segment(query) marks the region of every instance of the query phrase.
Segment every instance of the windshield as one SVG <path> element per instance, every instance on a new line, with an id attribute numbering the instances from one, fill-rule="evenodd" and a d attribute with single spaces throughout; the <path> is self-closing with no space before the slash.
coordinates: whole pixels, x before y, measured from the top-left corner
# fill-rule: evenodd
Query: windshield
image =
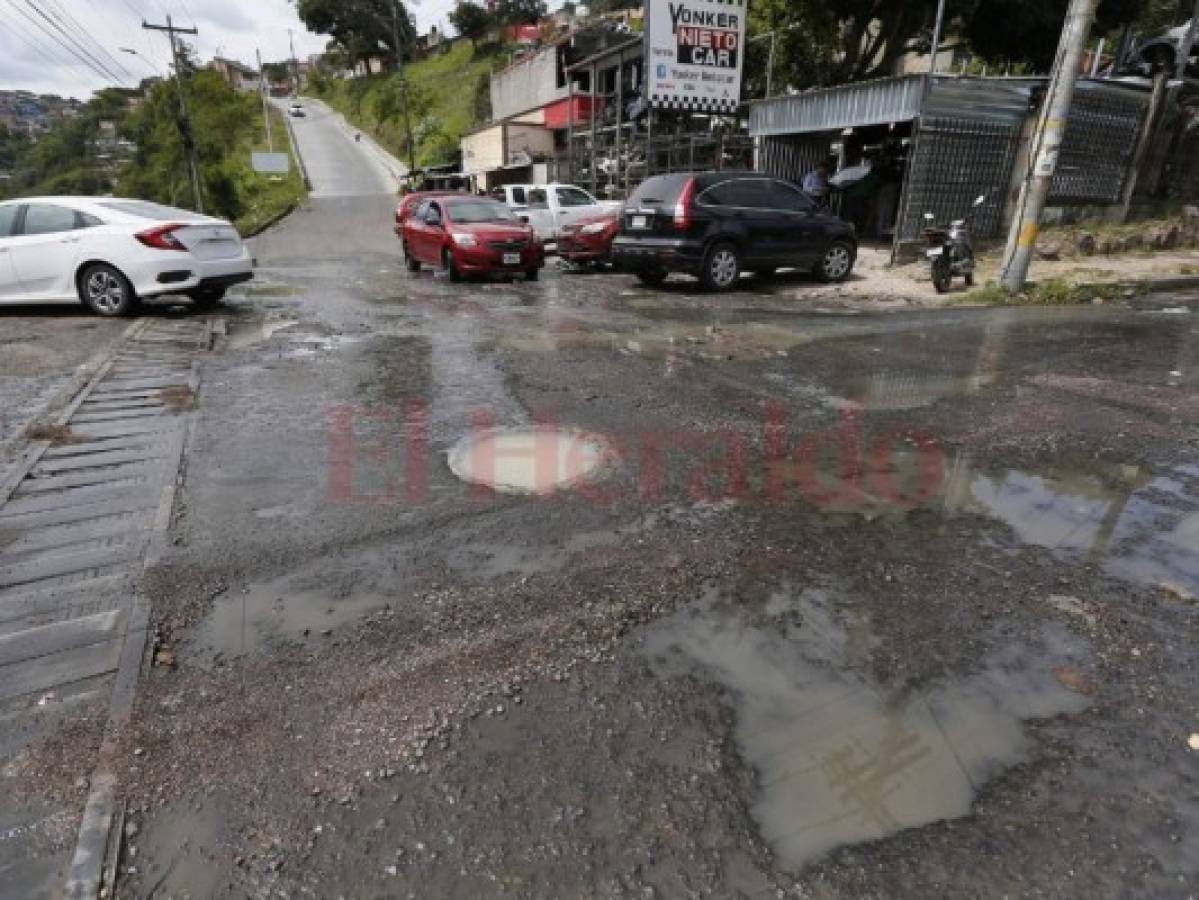
<path id="1" fill-rule="evenodd" d="M 494 222 L 519 224 L 520 220 L 510 208 L 498 202 L 483 198 L 476 199 L 451 201 L 447 205 L 450 219 L 455 222 L 465 224 Z"/>

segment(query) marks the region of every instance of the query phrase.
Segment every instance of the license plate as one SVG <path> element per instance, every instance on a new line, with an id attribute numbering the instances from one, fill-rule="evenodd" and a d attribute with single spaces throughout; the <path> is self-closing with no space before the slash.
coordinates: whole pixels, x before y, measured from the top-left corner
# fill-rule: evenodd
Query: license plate
<path id="1" fill-rule="evenodd" d="M 503 265 L 519 265 L 521 262 L 521 255 L 518 253 L 503 253 Z"/>
<path id="2" fill-rule="evenodd" d="M 936 258 L 942 256 L 944 252 L 944 248 L 932 248 L 927 251 L 927 258 Z"/>
<path id="3" fill-rule="evenodd" d="M 634 229 L 646 229 L 648 225 L 646 216 L 633 216 L 631 222 L 631 227 Z"/>

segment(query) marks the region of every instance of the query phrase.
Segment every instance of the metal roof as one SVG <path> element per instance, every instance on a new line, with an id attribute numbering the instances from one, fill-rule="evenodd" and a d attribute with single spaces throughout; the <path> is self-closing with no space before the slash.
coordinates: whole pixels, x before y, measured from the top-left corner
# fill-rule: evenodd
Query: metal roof
<path id="1" fill-rule="evenodd" d="M 838 130 L 845 128 L 910 120 L 919 116 L 926 76 L 912 75 L 857 83 L 753 102 L 750 106 L 749 133 L 756 136 Z"/>
<path id="2" fill-rule="evenodd" d="M 913 120 L 923 115 L 948 117 L 1000 123 L 1017 121 L 1029 116 L 1034 90 L 1049 79 L 1042 77 L 984 77 L 918 74 L 857 83 L 753 102 L 749 106 L 749 131 L 752 136 L 814 133 Z M 1132 102 L 1143 102 L 1143 88 L 1106 80 L 1081 79 L 1078 83 L 1078 91 L 1129 97 Z"/>

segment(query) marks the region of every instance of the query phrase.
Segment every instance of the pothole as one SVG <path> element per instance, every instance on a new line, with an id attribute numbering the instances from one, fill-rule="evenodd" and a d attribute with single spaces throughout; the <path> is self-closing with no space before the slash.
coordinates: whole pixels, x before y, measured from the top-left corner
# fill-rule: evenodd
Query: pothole
<path id="1" fill-rule="evenodd" d="M 586 482 L 601 471 L 613 455 L 612 447 L 601 437 L 592 433 L 552 428 L 489 430 L 466 437 L 450 450 L 447 461 L 451 470 L 460 480 L 486 486 L 503 493 L 526 494 L 548 494 Z"/>
<path id="2" fill-rule="evenodd" d="M 869 675 L 868 660 L 875 640 L 867 621 L 840 612 L 837 601 L 821 589 L 795 591 L 784 585 L 762 604 L 748 607 L 713 590 L 702 601 L 650 627 L 644 634 L 644 651 L 657 675 L 669 677 L 702 671 L 727 689 L 736 714 L 735 738 L 739 752 L 757 773 L 759 787 L 749 809 L 783 867 L 795 872 L 835 848 L 884 838 L 904 829 L 969 815 L 977 791 L 1007 768 L 1035 757 L 1039 747 L 1025 723 L 1082 712 L 1090 703 L 1083 693 L 1090 652 L 1086 644 L 1061 628 L 1049 626 L 1027 644 L 1004 645 L 979 661 L 974 671 L 905 690 L 878 684 Z"/>

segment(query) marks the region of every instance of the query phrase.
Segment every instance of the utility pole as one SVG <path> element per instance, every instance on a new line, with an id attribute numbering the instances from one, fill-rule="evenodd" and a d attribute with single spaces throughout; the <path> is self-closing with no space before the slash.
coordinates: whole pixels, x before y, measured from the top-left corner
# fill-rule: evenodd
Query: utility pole
<path id="1" fill-rule="evenodd" d="M 266 137 L 268 142 L 268 150 L 273 153 L 273 144 L 272 127 L 269 112 L 269 106 L 267 81 L 265 72 L 263 68 L 260 50 L 256 49 L 256 58 L 258 66 L 259 74 L 260 91 L 262 102 Z"/>
<path id="2" fill-rule="evenodd" d="M 194 203 L 197 212 L 204 213 L 204 207 L 197 151 L 189 120 L 181 74 L 182 67 L 180 47 L 175 35 L 180 34 L 198 35 L 198 31 L 195 27 L 189 28 L 174 27 L 170 14 L 165 25 L 151 25 L 143 20 L 143 28 L 148 30 L 166 32 L 169 38 L 174 62 L 174 72 L 180 108 L 180 129 L 185 151 L 188 155 Z"/>
<path id="3" fill-rule="evenodd" d="M 392 0 L 392 21 L 393 47 L 395 55 L 394 66 L 394 71 L 400 75 L 405 134 L 409 168 L 410 172 L 415 170 L 415 161 L 413 137 L 410 120 L 408 85 L 406 77 L 403 71 L 399 24 L 399 4 L 396 0 Z"/>
<path id="4" fill-rule="evenodd" d="M 946 8 L 946 0 L 939 0 L 932 38 L 930 68 L 929 75 L 936 74 L 940 44 L 943 30 Z"/>
<path id="5" fill-rule="evenodd" d="M 293 77 L 293 97 L 299 96 L 300 82 L 298 66 L 298 61 L 295 53 L 293 32 L 292 29 L 288 29 L 289 40 Z"/>
<path id="6" fill-rule="evenodd" d="M 1043 212 L 1056 168 L 1072 101 L 1076 81 L 1092 23 L 1095 17 L 1098 0 L 1071 0 L 1054 67 L 1033 138 L 1030 166 L 1022 188 L 1006 250 L 1002 270 L 1002 285 L 1010 292 L 1015 293 L 1023 289 L 1031 262 Z"/>

